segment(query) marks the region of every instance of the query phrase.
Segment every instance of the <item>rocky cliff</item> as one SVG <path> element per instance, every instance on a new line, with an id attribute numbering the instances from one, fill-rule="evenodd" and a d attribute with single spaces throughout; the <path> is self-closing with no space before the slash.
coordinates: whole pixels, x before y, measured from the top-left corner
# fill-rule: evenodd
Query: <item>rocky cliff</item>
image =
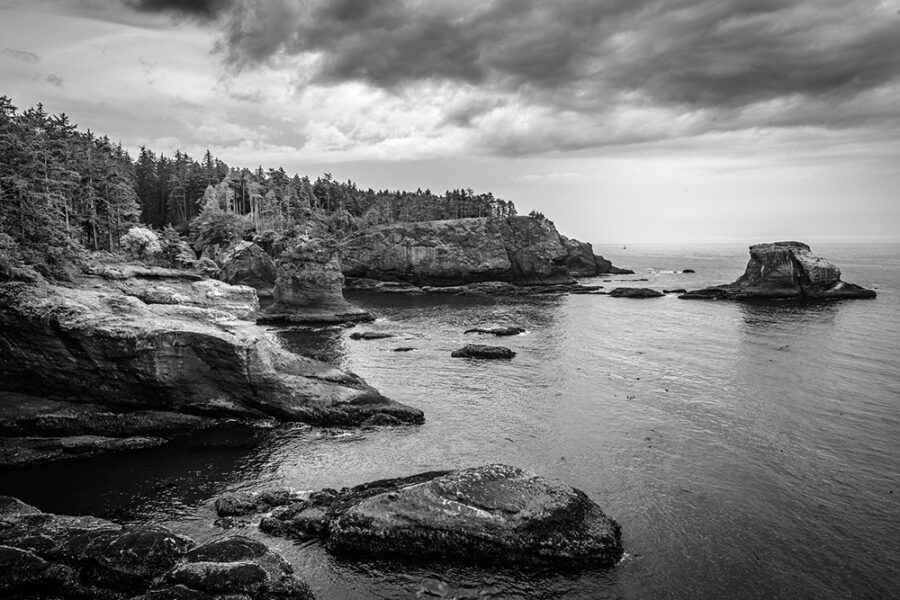
<path id="1" fill-rule="evenodd" d="M 679 297 L 689 299 L 739 299 L 770 298 L 799 299 L 872 298 L 876 296 L 875 292 L 841 280 L 841 270 L 825 259 L 812 254 L 809 246 L 800 242 L 789 241 L 754 245 L 750 247 L 750 259 L 743 275 L 733 283 L 691 291 Z"/>
<path id="2" fill-rule="evenodd" d="M 604 274 L 634 274 L 632 270 L 617 268 L 612 263 L 601 256 L 594 254 L 592 244 L 560 235 L 560 239 L 567 251 L 566 265 L 572 277 L 589 277 Z"/>
<path id="3" fill-rule="evenodd" d="M 341 243 L 340 258 L 343 271 L 347 277 L 402 281 L 425 286 L 448 286 L 487 281 L 502 281 L 520 285 L 552 285 L 573 283 L 572 275 L 587 276 L 611 271 L 615 267 L 597 261 L 590 245 L 560 236 L 552 222 L 525 216 L 516 216 L 503 219 L 478 218 L 393 224 L 370 228 L 354 234 Z"/>
<path id="4" fill-rule="evenodd" d="M 227 309 L 168 303 L 148 303 L 100 281 L 78 287 L 42 286 L 15 282 L 0 285 L 0 390 L 112 407 L 119 411 L 158 410 L 206 416 L 263 417 L 323 424 L 355 424 L 379 415 L 406 422 L 422 422 L 422 412 L 386 399 L 356 375 L 284 350 L 276 338 L 251 322 L 239 320 Z"/>
<path id="5" fill-rule="evenodd" d="M 333 244 L 324 240 L 300 241 L 282 254 L 277 262 L 277 277 L 274 290 L 275 301 L 259 319 L 264 322 L 324 323 L 373 320 L 370 314 L 350 304 L 344 299 L 342 290 L 344 279 L 337 257 L 337 250 Z"/>
<path id="6" fill-rule="evenodd" d="M 220 261 L 222 266 L 218 275 L 219 279 L 229 284 L 250 286 L 257 290 L 259 295 L 268 296 L 272 295 L 277 275 L 276 265 L 272 258 L 259 246 L 252 242 L 246 241 L 241 241 L 221 255 Z"/>

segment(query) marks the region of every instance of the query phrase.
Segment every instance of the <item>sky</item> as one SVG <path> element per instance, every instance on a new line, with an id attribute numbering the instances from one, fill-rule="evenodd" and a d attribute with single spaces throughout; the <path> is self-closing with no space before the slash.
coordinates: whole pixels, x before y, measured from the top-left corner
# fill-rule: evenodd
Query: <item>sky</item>
<path id="1" fill-rule="evenodd" d="M 65 113 L 77 124 L 122 142 L 134 155 L 141 146 L 172 155 L 177 148 L 199 158 L 207 148 L 231 166 L 283 168 L 315 177 L 324 173 L 376 189 L 474 189 L 514 201 L 522 214 L 537 209 L 553 220 L 562 234 L 596 243 L 751 243 L 789 239 L 811 242 L 900 242 L 900 0 L 4 0 L 0 0 L 0 91 L 22 109 L 41 102 L 49 113 Z"/>

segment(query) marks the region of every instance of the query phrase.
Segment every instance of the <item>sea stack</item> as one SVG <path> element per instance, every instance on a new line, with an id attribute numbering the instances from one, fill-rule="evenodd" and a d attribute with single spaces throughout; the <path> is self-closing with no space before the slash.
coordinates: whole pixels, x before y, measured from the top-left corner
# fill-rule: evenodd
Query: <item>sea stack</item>
<path id="1" fill-rule="evenodd" d="M 334 243 L 324 240 L 303 240 L 284 252 L 277 262 L 277 277 L 274 290 L 274 304 L 267 309 L 260 318 L 258 322 L 325 323 L 335 323 L 373 320 L 370 314 L 350 304 L 344 299 L 342 289 L 344 281 Z"/>
<path id="2" fill-rule="evenodd" d="M 819 299 L 875 298 L 875 292 L 841 280 L 841 270 L 832 263 L 813 254 L 808 245 L 794 241 L 756 244 L 750 247 L 750 260 L 743 275 L 731 284 L 710 287 L 685 293 L 679 298 L 690 299 Z"/>

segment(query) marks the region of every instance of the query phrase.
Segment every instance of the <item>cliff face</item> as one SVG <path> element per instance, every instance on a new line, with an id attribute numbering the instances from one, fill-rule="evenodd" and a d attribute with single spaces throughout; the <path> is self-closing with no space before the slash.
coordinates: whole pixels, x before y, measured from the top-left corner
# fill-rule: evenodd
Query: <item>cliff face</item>
<path id="1" fill-rule="evenodd" d="M 508 280 L 511 264 L 497 223 L 490 219 L 472 219 L 401 223 L 373 227 L 357 233 L 344 240 L 340 248 L 340 262 L 344 274 L 351 277 L 363 277 L 373 279 L 396 279 L 422 285 L 456 285 L 477 281 Z"/>
<path id="2" fill-rule="evenodd" d="M 589 277 L 604 274 L 634 274 L 632 270 L 616 268 L 612 263 L 601 256 L 594 254 L 592 244 L 560 235 L 560 239 L 567 251 L 566 264 L 570 274 L 575 277 Z"/>
<path id="3" fill-rule="evenodd" d="M 346 276 L 407 281 L 419 285 L 446 286 L 485 281 L 504 281 L 525 285 L 573 283 L 566 267 L 567 251 L 552 223 L 528 217 L 510 217 L 505 219 L 478 218 L 393 224 L 375 227 L 357 233 L 343 241 L 340 250 L 340 258 L 343 271 Z"/>
<path id="4" fill-rule="evenodd" d="M 0 285 L 0 390 L 111 406 L 125 410 L 159 410 L 211 416 L 270 417 L 292 421 L 339 424 L 359 423 L 381 413 L 403 421 L 422 422 L 422 412 L 386 399 L 356 375 L 283 350 L 276 339 L 251 322 L 236 320 L 233 314 L 220 309 L 172 304 L 151 304 L 109 288 L 69 288 L 12 283 Z"/>
<path id="5" fill-rule="evenodd" d="M 221 257 L 222 268 L 218 276 L 222 281 L 232 285 L 243 285 L 252 287 L 263 295 L 271 295 L 277 275 L 275 262 L 262 248 L 252 242 L 242 241 L 224 253 Z"/>
<path id="6" fill-rule="evenodd" d="M 840 269 L 825 259 L 812 254 L 809 246 L 799 242 L 790 241 L 754 245 L 750 247 L 750 259 L 743 275 L 733 283 L 689 292 L 681 297 L 689 299 L 698 299 L 807 298 L 817 299 L 840 298 L 875 298 L 876 292 L 842 281 Z"/>

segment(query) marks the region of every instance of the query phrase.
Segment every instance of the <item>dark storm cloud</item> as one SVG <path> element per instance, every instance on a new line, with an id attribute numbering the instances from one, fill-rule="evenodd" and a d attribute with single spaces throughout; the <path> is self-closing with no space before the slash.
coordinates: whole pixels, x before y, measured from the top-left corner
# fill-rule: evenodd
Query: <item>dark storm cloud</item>
<path id="1" fill-rule="evenodd" d="M 234 0 L 121 0 L 126 4 L 140 11 L 153 12 L 170 12 L 206 20 L 216 18 L 234 4 Z"/>
<path id="2" fill-rule="evenodd" d="M 230 63 L 245 67 L 280 54 L 314 53 L 320 57 L 315 76 L 319 82 L 361 81 L 388 89 L 422 80 L 454 81 L 508 91 L 530 92 L 589 111 L 616 93 L 639 92 L 655 103 L 697 106 L 736 106 L 797 94 L 851 94 L 897 80 L 900 69 L 900 14 L 874 0 L 845 1 L 825 0 L 658 0 L 639 2 L 633 0 L 540 2 L 533 0 L 426 2 L 411 0 L 299 2 L 295 0 L 246 0 L 234 4 L 220 46 Z"/>

